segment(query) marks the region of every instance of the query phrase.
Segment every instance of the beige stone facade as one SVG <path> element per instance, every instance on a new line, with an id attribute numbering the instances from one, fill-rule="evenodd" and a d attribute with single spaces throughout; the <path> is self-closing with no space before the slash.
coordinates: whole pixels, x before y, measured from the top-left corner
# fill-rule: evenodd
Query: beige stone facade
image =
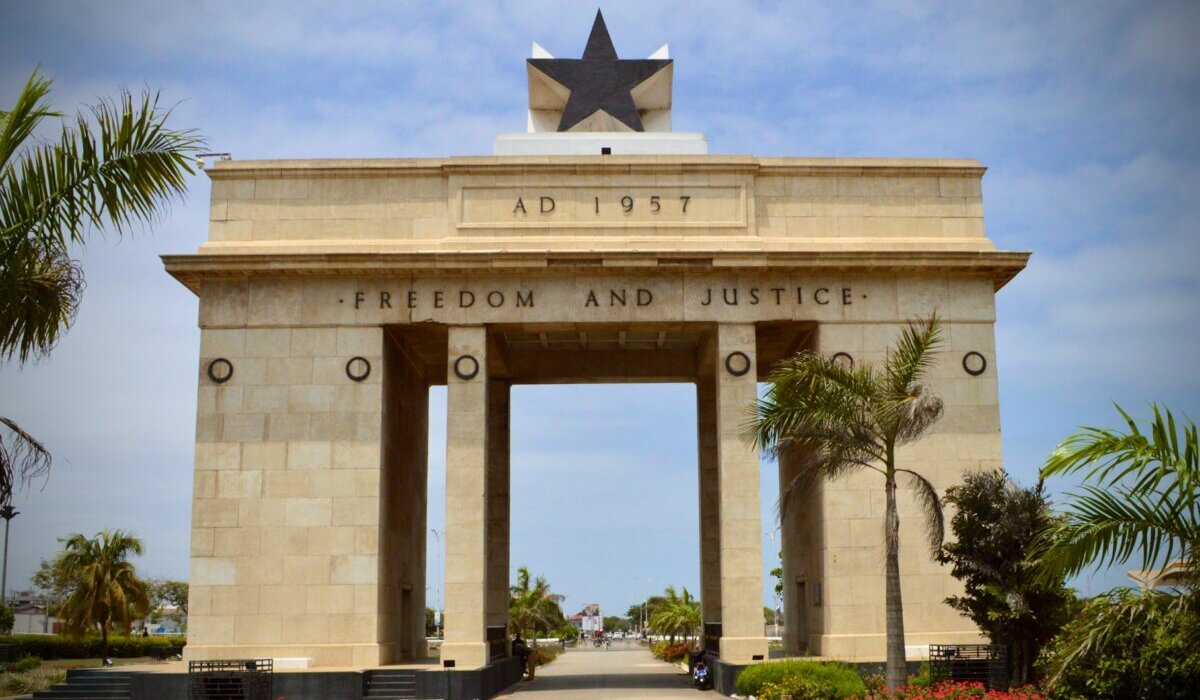
<path id="1" fill-rule="evenodd" d="M 904 322 L 938 310 L 947 321 L 947 339 L 933 377 L 947 408 L 933 435 L 902 453 L 944 490 L 965 471 L 1001 465 L 994 338 L 994 293 L 1024 266 L 1027 254 L 998 252 L 984 234 L 980 164 L 965 160 L 784 159 L 708 156 L 588 156 L 398 160 L 222 162 L 213 167 L 210 237 L 195 255 L 166 256 L 167 270 L 199 295 L 201 336 L 192 546 L 189 658 L 308 657 L 323 666 L 375 666 L 424 656 L 427 400 L 430 385 L 448 384 L 445 659 L 467 669 L 487 663 L 505 619 L 508 558 L 508 395 L 513 383 L 687 381 L 697 385 L 703 605 L 706 622 L 721 623 L 721 656 L 740 664 L 766 652 L 761 620 L 762 561 L 758 456 L 740 436 L 756 386 L 777 360 L 803 349 L 877 362 Z M 882 490 L 866 476 L 824 486 L 782 524 L 788 646 L 846 659 L 881 659 L 883 648 Z M 977 630 L 941 602 L 957 584 L 924 550 L 917 510 L 902 497 L 902 575 L 909 644 L 973 641 Z"/>

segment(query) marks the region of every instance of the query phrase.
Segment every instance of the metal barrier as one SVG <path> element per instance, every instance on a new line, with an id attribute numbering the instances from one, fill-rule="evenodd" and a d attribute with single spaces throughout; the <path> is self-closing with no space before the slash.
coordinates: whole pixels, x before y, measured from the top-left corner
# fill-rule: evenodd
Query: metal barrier
<path id="1" fill-rule="evenodd" d="M 1003 645 L 942 645 L 930 644 L 929 649 L 929 658 L 931 677 L 935 682 L 948 680 L 957 681 L 975 681 L 983 683 L 987 689 L 1005 690 L 1008 686 L 1007 657 L 1007 647 Z"/>
<path id="2" fill-rule="evenodd" d="M 244 659 L 242 660 L 212 660 L 190 661 L 188 666 L 189 680 L 189 700 L 272 700 L 273 686 L 273 659 Z"/>

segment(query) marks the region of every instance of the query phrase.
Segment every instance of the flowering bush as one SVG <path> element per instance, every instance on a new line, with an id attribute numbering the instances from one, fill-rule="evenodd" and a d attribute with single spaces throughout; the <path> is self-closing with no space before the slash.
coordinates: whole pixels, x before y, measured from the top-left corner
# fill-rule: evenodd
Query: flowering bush
<path id="1" fill-rule="evenodd" d="M 991 700 L 1047 700 L 1047 696 L 1040 690 L 1033 686 L 1026 686 L 1009 691 L 987 690 L 981 682 L 971 682 L 944 681 L 928 686 L 909 686 L 890 694 L 885 691 L 859 696 L 861 700 L 966 700 L 970 699 Z"/>
<path id="2" fill-rule="evenodd" d="M 657 642 L 652 647 L 652 653 L 656 658 L 673 663 L 679 662 L 687 657 L 688 652 L 692 649 L 692 645 L 688 643 L 679 643 Z"/>

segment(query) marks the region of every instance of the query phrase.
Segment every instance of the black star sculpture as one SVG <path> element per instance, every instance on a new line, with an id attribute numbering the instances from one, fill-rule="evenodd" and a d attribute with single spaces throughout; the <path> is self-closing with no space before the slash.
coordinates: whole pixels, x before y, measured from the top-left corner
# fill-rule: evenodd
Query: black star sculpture
<path id="1" fill-rule="evenodd" d="M 603 111 L 635 131 L 645 131 L 631 91 L 673 62 L 669 59 L 619 60 L 602 15 L 598 10 L 582 59 L 527 59 L 529 65 L 569 90 L 569 96 L 557 130 L 563 133 L 599 111 Z"/>

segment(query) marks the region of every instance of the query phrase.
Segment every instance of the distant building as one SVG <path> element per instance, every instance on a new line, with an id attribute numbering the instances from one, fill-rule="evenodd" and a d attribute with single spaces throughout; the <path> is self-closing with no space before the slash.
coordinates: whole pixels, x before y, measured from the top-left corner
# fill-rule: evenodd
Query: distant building
<path id="1" fill-rule="evenodd" d="M 581 611 L 573 615 L 568 618 L 569 622 L 583 633 L 587 635 L 603 631 L 603 619 L 601 615 L 599 604 L 586 604 Z"/>

